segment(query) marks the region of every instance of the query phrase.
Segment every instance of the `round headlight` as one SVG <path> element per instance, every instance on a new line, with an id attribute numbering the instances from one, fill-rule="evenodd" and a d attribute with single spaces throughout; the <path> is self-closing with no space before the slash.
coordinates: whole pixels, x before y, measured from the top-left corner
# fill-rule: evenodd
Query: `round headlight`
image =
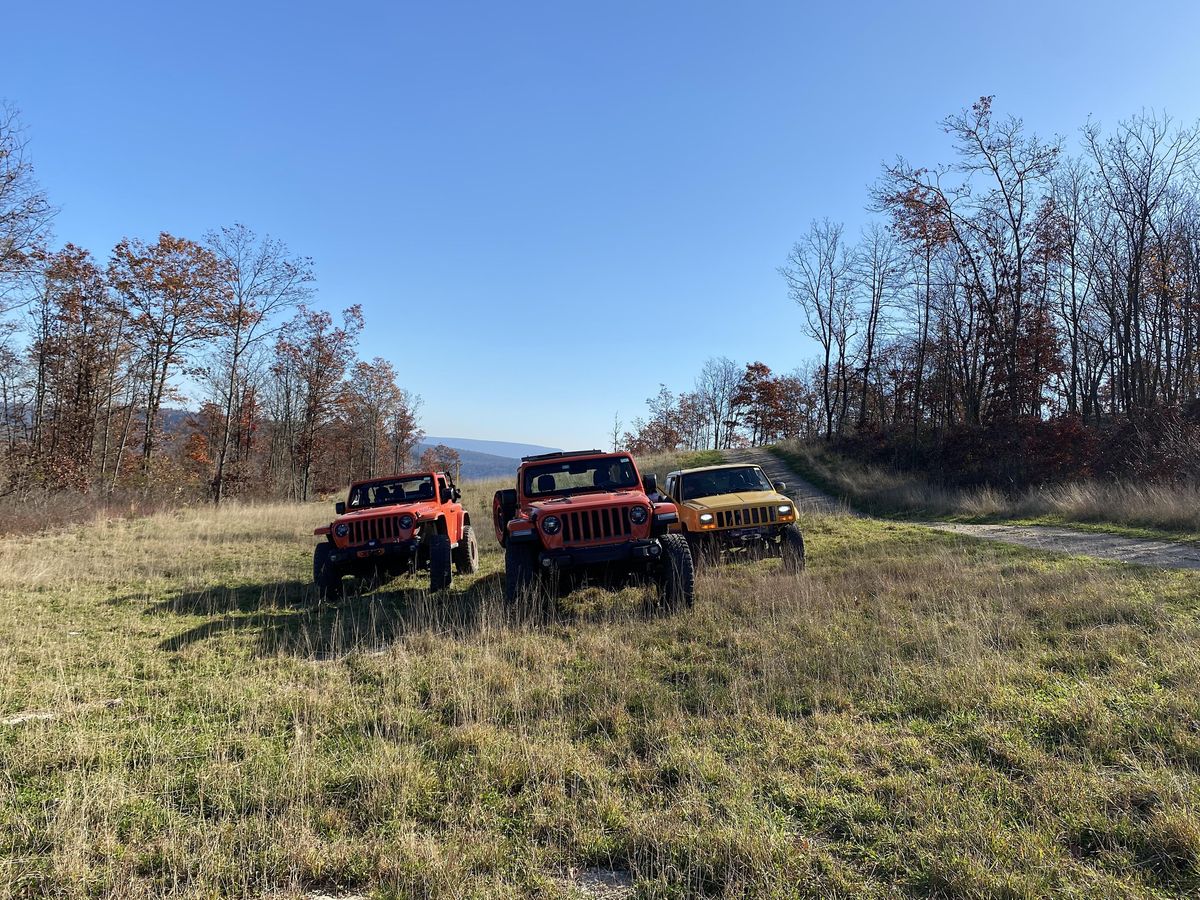
<path id="1" fill-rule="evenodd" d="M 710 524 L 713 522 L 714 518 L 713 514 L 709 513 L 704 513 L 699 516 L 700 523 L 705 524 Z"/>
<path id="2" fill-rule="evenodd" d="M 414 517 L 410 514 L 402 514 L 399 518 L 398 523 L 401 529 L 407 530 L 412 528 L 415 522 Z"/>
<path id="3" fill-rule="evenodd" d="M 558 533 L 561 527 L 561 523 L 558 517 L 550 515 L 541 520 L 541 526 L 544 533 L 548 535 L 553 535 Z"/>
<path id="4" fill-rule="evenodd" d="M 336 525 L 335 530 L 336 536 L 340 537 L 344 537 L 348 534 L 349 528 L 347 524 L 343 523 Z"/>
<path id="5" fill-rule="evenodd" d="M 648 511 L 645 507 L 635 506 L 629 510 L 630 520 L 633 524 L 638 525 L 645 523 L 648 517 Z"/>
<path id="6" fill-rule="evenodd" d="M 792 508 L 790 504 L 782 504 L 778 506 L 778 512 L 783 515 L 787 515 L 792 512 Z"/>

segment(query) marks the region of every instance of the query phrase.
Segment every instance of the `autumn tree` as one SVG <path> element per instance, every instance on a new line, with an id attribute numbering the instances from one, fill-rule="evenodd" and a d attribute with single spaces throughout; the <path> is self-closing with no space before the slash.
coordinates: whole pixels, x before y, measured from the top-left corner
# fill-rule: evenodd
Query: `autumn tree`
<path id="1" fill-rule="evenodd" d="M 461 467 L 461 457 L 458 451 L 443 444 L 438 444 L 426 448 L 419 458 L 418 468 L 424 471 L 446 472 L 454 476 L 458 473 Z"/>
<path id="2" fill-rule="evenodd" d="M 314 469 L 323 432 L 335 419 L 342 390 L 342 378 L 354 359 L 354 347 L 363 326 L 361 307 L 354 305 L 342 312 L 339 325 L 330 313 L 301 306 L 297 314 L 282 329 L 277 339 L 272 374 L 276 384 L 276 434 L 284 439 L 289 470 L 289 494 L 305 502 L 312 496 Z"/>
<path id="3" fill-rule="evenodd" d="M 124 239 L 114 248 L 108 270 L 108 280 L 122 301 L 121 308 L 129 323 L 129 338 L 138 350 L 140 374 L 144 388 L 144 418 L 141 450 L 143 470 L 148 471 L 154 454 L 162 404 L 171 387 L 173 376 L 186 364 L 188 352 L 202 342 L 212 340 L 220 333 L 219 324 L 226 297 L 220 262 L 210 250 L 193 241 L 163 232 L 151 246 L 136 240 Z"/>
<path id="4" fill-rule="evenodd" d="M 951 136 L 958 162 L 931 169 L 912 166 L 902 160 L 886 168 L 877 197 L 897 218 L 914 220 L 921 231 L 942 232 L 955 246 L 972 303 L 978 302 L 995 343 L 994 350 L 1005 379 L 1001 389 L 1008 418 L 1016 418 L 1040 400 L 1022 389 L 1022 336 L 1028 333 L 1026 318 L 1045 274 L 1045 241 L 1050 230 L 1052 205 L 1045 203 L 1060 153 L 1059 141 L 1046 143 L 1027 133 L 1021 120 L 1012 116 L 997 121 L 992 112 L 992 97 L 983 97 L 969 108 L 943 120 L 943 129 Z"/>
<path id="5" fill-rule="evenodd" d="M 98 475 L 102 480 L 105 459 L 100 460 L 101 471 L 97 473 L 95 456 L 102 435 L 108 434 L 107 387 L 114 375 L 109 368 L 121 364 L 122 315 L 110 305 L 104 275 L 87 251 L 69 244 L 62 251 L 42 257 L 41 288 L 28 310 L 32 340 L 29 349 L 35 373 L 29 456 L 40 477 L 54 485 L 86 489 Z"/>
<path id="6" fill-rule="evenodd" d="M 350 471 L 350 478 L 367 478 L 405 469 L 421 436 L 416 420 L 416 398 L 398 385 L 398 377 L 393 365 L 379 356 L 369 362 L 359 361 L 354 365 L 344 386 L 341 406 L 343 419 L 344 451 Z"/>

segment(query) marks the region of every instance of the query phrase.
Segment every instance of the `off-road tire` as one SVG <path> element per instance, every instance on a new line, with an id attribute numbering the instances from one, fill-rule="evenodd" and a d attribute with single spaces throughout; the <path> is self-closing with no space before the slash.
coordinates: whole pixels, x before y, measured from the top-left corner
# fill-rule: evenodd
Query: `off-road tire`
<path id="1" fill-rule="evenodd" d="M 658 602 L 667 609 L 674 611 L 692 607 L 694 603 L 694 564 L 687 539 L 681 534 L 668 534 L 658 538 L 662 549 L 662 567 L 658 583 Z"/>
<path id="2" fill-rule="evenodd" d="M 435 592 L 447 589 L 451 586 L 453 577 L 452 566 L 452 549 L 449 536 L 445 534 L 434 534 L 428 539 L 430 580 L 430 591 Z"/>
<path id="3" fill-rule="evenodd" d="M 478 548 L 477 539 L 471 526 L 464 524 L 458 545 L 454 550 L 454 563 L 457 574 L 464 575 L 475 574 L 478 569 Z"/>
<path id="4" fill-rule="evenodd" d="M 783 570 L 792 573 L 798 573 L 803 571 L 805 567 L 805 547 L 803 535 L 799 527 L 794 524 L 788 524 L 783 530 L 780 544 Z"/>
<path id="5" fill-rule="evenodd" d="M 313 560 L 313 580 L 318 600 L 335 600 L 340 599 L 343 593 L 343 586 L 340 572 L 334 567 L 329 558 L 333 550 L 333 545 L 327 542 L 319 543 L 314 549 Z"/>
<path id="6" fill-rule="evenodd" d="M 526 602 L 535 595 L 541 586 L 537 567 L 536 548 L 528 544 L 514 543 L 510 541 L 505 546 L 505 602 L 507 609 L 516 610 L 522 602 Z"/>

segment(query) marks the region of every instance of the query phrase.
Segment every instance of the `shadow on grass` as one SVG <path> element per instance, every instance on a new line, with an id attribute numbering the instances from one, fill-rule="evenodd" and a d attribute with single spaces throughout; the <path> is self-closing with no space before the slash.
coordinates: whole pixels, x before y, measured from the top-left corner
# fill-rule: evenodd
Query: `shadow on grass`
<path id="1" fill-rule="evenodd" d="M 497 572 L 474 579 L 463 588 L 436 593 L 395 583 L 368 593 L 351 593 L 336 602 L 318 602 L 311 584 L 291 581 L 233 587 L 219 587 L 181 594 L 149 606 L 147 614 L 209 615 L 214 617 L 160 643 L 160 650 L 178 651 L 196 643 L 231 633 L 251 633 L 255 651 L 263 655 L 288 654 L 311 659 L 333 658 L 353 652 L 382 650 L 404 635 L 416 633 L 464 636 L 495 628 L 537 627 L 574 622 L 606 621 L 671 615 L 670 611 L 648 602 L 653 595 L 647 589 L 642 602 L 601 602 L 594 590 L 552 600 L 542 593 L 511 609 L 503 601 L 503 575 Z M 601 588 L 609 596 L 612 586 Z"/>
<path id="2" fill-rule="evenodd" d="M 291 581 L 232 588 L 215 588 L 167 599 L 149 608 L 147 612 L 219 616 L 161 642 L 160 649 L 174 651 L 223 634 L 255 632 L 255 650 L 265 655 L 284 653 L 311 658 L 338 656 L 353 651 L 382 649 L 404 634 L 416 632 L 467 634 L 478 632 L 485 622 L 485 611 L 500 606 L 500 575 L 489 575 L 474 580 L 464 589 L 431 594 L 423 589 L 390 586 L 367 594 L 350 593 L 334 603 L 317 601 L 311 584 Z"/>

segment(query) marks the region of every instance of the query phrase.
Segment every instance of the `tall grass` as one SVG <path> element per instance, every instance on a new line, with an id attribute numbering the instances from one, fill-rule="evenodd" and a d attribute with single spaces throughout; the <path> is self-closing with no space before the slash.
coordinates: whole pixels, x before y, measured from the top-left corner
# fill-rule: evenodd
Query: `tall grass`
<path id="1" fill-rule="evenodd" d="M 511 615 L 500 601 L 498 548 L 485 542 L 480 573 L 433 597 L 416 578 L 319 606 L 308 582 L 313 527 L 331 515 L 327 504 L 247 507 L 231 503 L 0 541 L 0 722 L 0 770 L 0 897 L 298 897 L 356 892 L 384 897 L 562 897 L 568 870 L 611 867 L 629 875 L 640 897 L 883 897 L 896 895 L 1154 897 L 1200 891 L 1200 740 L 1200 634 L 1195 573 L 1147 572 L 973 544 L 906 525 L 840 517 L 806 519 L 810 567 L 803 577 L 784 576 L 773 561 L 705 570 L 694 611 L 646 619 L 637 585 L 613 593 L 589 587 L 564 599 L 548 625 Z M 467 484 L 467 505 L 482 510 L 493 485 Z"/>
<path id="2" fill-rule="evenodd" d="M 1075 482 L 1030 489 L 1012 496 L 993 488 L 958 489 L 937 485 L 919 476 L 876 465 L 864 465 L 816 444 L 790 442 L 775 448 L 777 453 L 820 486 L 865 512 L 883 516 L 898 515 L 990 521 L 1014 519 L 1112 525 L 1161 530 L 1200 538 L 1200 484 L 1144 485 L 1095 481 Z"/>

